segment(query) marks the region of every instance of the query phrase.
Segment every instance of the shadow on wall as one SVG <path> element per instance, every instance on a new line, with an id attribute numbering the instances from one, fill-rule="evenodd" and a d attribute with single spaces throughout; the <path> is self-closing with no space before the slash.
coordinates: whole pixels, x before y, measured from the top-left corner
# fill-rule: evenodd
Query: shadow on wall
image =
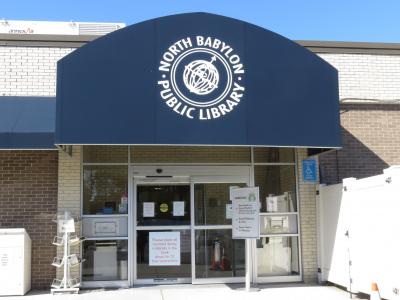
<path id="1" fill-rule="evenodd" d="M 321 154 L 319 158 L 320 164 L 320 182 L 324 184 L 332 184 L 341 183 L 344 178 L 354 177 L 358 179 L 381 174 L 383 169 L 387 168 L 389 165 L 384 161 L 380 157 L 348 131 L 341 126 L 343 148 L 339 150 L 334 150 Z"/>

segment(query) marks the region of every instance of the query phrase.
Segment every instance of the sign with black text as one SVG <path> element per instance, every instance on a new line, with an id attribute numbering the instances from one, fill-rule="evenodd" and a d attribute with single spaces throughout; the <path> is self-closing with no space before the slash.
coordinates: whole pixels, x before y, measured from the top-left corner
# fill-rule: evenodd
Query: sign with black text
<path id="1" fill-rule="evenodd" d="M 178 266 L 181 264 L 180 255 L 181 250 L 180 241 L 180 232 L 176 231 L 171 232 L 149 232 L 149 266 Z"/>
<path id="2" fill-rule="evenodd" d="M 259 194 L 259 187 L 249 187 L 245 188 L 240 188 L 232 189 L 230 197 L 232 202 L 232 239 L 244 239 L 259 238 L 260 233 L 259 222 L 259 213 L 260 209 Z"/>

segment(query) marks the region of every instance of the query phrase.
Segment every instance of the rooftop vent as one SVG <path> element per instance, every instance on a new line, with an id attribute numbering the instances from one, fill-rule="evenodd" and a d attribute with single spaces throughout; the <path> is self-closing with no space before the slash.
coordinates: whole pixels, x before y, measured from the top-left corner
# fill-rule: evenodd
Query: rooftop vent
<path id="1" fill-rule="evenodd" d="M 104 35 L 116 30 L 120 29 L 122 26 L 119 24 L 114 24 L 108 23 L 110 24 L 104 23 L 78 23 L 79 33 L 79 35 Z"/>

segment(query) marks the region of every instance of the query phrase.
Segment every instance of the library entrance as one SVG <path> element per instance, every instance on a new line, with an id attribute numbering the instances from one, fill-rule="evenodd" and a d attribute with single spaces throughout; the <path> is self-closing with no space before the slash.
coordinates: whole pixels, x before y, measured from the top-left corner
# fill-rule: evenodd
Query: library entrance
<path id="1" fill-rule="evenodd" d="M 254 282 L 302 281 L 301 244 L 299 210 L 298 176 L 302 170 L 301 161 L 326 149 L 341 148 L 337 70 L 316 55 L 293 42 L 272 32 L 238 20 L 205 13 L 193 13 L 163 17 L 133 25 L 96 40 L 58 61 L 56 125 L 53 141 L 69 158 L 59 162 L 61 178 L 67 182 L 60 186 L 59 207 L 79 207 L 79 190 L 81 194 L 82 234 L 87 238 L 82 244 L 82 281 L 86 287 L 190 282 L 195 283 L 245 281 L 245 240 L 232 240 L 231 211 L 229 193 L 230 186 L 260 187 L 260 238 L 249 243 L 248 274 Z M 69 165 L 79 154 L 82 148 L 82 180 L 80 184 Z M 315 271 L 309 261 L 313 250 L 307 246 L 307 274 Z M 305 201 L 314 196 L 305 183 L 301 190 Z M 208 72 L 206 80 L 197 74 Z M 306 243 L 313 243 L 312 239 L 306 234 Z M 306 230 L 313 230 L 305 220 Z"/>
<path id="2" fill-rule="evenodd" d="M 91 146 L 84 146 L 82 169 L 82 234 L 86 237 L 82 249 L 83 259 L 82 280 L 85 287 L 116 287 L 148 284 L 203 283 L 223 283 L 244 282 L 246 261 L 245 256 L 245 240 L 232 240 L 232 216 L 230 194 L 230 187 L 258 186 L 260 190 L 260 239 L 251 242 L 248 258 L 251 280 L 256 283 L 302 281 L 297 189 L 296 162 L 295 150 L 288 148 L 209 147 Z"/>
<path id="3" fill-rule="evenodd" d="M 190 176 L 185 177 L 159 176 L 161 177 L 134 178 L 134 246 L 133 284 L 149 284 L 239 282 L 244 281 L 245 271 L 245 240 L 232 240 L 232 208 L 229 196 L 230 187 L 243 187 L 248 185 L 248 179 L 243 176 Z"/>

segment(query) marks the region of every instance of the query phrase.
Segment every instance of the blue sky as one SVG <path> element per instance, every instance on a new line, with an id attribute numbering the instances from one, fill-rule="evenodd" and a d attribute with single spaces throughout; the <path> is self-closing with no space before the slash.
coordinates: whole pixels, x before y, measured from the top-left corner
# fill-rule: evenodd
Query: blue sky
<path id="1" fill-rule="evenodd" d="M 244 20 L 264 27 L 294 40 L 323 40 L 346 41 L 387 42 L 400 42 L 400 0 L 239 0 L 107 0 L 0 0 L 0 18 L 11 20 L 91 21 L 106 22 L 123 22 L 129 25 L 151 18 L 178 13 L 199 11 L 215 13 Z"/>

